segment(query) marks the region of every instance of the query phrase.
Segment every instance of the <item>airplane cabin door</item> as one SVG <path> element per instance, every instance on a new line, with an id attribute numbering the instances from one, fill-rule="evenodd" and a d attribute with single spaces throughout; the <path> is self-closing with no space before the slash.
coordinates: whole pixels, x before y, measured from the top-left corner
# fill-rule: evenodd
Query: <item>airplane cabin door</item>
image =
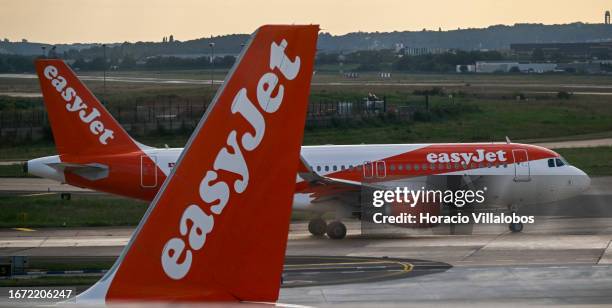
<path id="1" fill-rule="evenodd" d="M 141 155 L 140 160 L 141 172 L 140 183 L 142 188 L 153 188 L 157 187 L 158 181 L 157 155 Z"/>
<path id="2" fill-rule="evenodd" d="M 373 180 L 374 178 L 381 179 L 386 177 L 386 165 L 385 161 L 375 161 L 373 162 L 364 162 L 363 167 L 363 178 L 367 180 Z"/>
<path id="3" fill-rule="evenodd" d="M 374 163 L 372 162 L 364 162 L 362 166 L 363 172 L 363 178 L 366 179 L 372 179 L 374 176 Z"/>
<path id="4" fill-rule="evenodd" d="M 375 162 L 376 170 L 376 177 L 379 178 L 385 178 L 386 176 L 386 165 L 385 161 L 377 161 Z"/>
<path id="5" fill-rule="evenodd" d="M 514 180 L 518 182 L 518 181 L 522 182 L 531 181 L 530 174 L 530 168 L 528 154 L 526 150 L 522 149 L 511 150 L 514 158 L 515 174 Z"/>

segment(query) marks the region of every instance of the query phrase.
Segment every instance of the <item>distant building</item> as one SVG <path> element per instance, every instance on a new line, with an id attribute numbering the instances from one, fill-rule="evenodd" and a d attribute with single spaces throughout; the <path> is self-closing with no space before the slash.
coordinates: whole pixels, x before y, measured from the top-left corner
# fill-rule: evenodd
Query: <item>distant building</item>
<path id="1" fill-rule="evenodd" d="M 457 65 L 456 68 L 456 72 L 459 73 L 472 73 L 476 72 L 476 65 L 471 64 L 469 65 Z"/>
<path id="2" fill-rule="evenodd" d="M 554 63 L 524 63 L 513 61 L 479 61 L 472 65 L 457 65 L 456 70 L 459 73 L 471 72 L 482 73 L 506 73 L 515 71 L 525 73 L 542 73 L 553 72 L 557 70 L 558 64 Z"/>
<path id="3" fill-rule="evenodd" d="M 595 61 L 593 62 L 579 62 L 560 64 L 557 70 L 573 73 L 601 74 L 602 73 L 601 64 L 606 64 L 605 61 L 600 62 Z"/>
<path id="4" fill-rule="evenodd" d="M 404 44 L 402 43 L 395 43 L 395 51 L 396 53 L 400 53 L 404 48 Z"/>
<path id="5" fill-rule="evenodd" d="M 415 56 L 431 54 L 440 54 L 445 53 L 450 51 L 450 49 L 444 48 L 440 48 L 412 47 L 404 47 L 402 51 L 403 56 L 404 55 L 411 56 Z"/>
<path id="6" fill-rule="evenodd" d="M 531 57 L 536 50 L 541 51 L 544 57 L 549 58 L 559 55 L 572 59 L 586 59 L 599 58 L 603 55 L 612 55 L 612 41 L 608 42 L 584 43 L 538 43 L 516 44 L 511 44 L 510 47 L 511 51 L 516 55 L 523 57 Z"/>

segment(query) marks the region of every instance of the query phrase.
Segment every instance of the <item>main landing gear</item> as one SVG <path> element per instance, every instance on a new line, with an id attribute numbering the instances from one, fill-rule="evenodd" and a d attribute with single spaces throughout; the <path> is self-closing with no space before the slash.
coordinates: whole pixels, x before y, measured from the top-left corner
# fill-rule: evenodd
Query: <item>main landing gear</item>
<path id="1" fill-rule="evenodd" d="M 310 221 L 308 227 L 310 233 L 315 236 L 322 236 L 325 234 L 332 239 L 342 239 L 346 236 L 347 230 L 345 225 L 340 221 L 333 221 L 328 224 L 321 218 L 315 218 Z"/>
<path id="2" fill-rule="evenodd" d="M 310 220 L 308 227 L 309 232 L 313 235 L 316 236 L 323 236 L 326 232 L 327 228 L 327 224 L 326 221 L 321 218 L 317 218 Z"/>

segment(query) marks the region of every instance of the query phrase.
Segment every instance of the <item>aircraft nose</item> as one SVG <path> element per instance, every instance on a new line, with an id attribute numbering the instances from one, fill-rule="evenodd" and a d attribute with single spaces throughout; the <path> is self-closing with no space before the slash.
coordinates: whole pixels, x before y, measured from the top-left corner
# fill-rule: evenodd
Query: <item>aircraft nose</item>
<path id="1" fill-rule="evenodd" d="M 591 180 L 589 176 L 583 171 L 577 168 L 576 169 L 576 174 L 572 176 L 572 181 L 576 187 L 579 191 L 579 192 L 583 192 L 589 189 L 591 184 Z"/>

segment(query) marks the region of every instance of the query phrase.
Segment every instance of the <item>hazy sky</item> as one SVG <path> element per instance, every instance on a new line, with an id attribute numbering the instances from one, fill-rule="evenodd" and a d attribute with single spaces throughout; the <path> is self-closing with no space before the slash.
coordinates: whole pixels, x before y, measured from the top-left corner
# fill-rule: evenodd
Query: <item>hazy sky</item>
<path id="1" fill-rule="evenodd" d="M 359 31 L 393 31 L 431 29 L 450 29 L 530 22 L 550 24 L 580 21 L 591 23 L 603 22 L 604 10 L 612 10 L 612 1 L 592 0 L 425 0 L 416 1 L 402 0 L 250 0 L 84 0 L 0 0 L 0 38 L 8 38 L 12 41 L 25 38 L 31 41 L 54 43 L 89 42 L 160 41 L 163 36 L 174 35 L 175 39 L 184 40 L 213 35 L 237 33 L 250 33 L 262 23 L 318 23 L 325 31 L 337 34 Z"/>

